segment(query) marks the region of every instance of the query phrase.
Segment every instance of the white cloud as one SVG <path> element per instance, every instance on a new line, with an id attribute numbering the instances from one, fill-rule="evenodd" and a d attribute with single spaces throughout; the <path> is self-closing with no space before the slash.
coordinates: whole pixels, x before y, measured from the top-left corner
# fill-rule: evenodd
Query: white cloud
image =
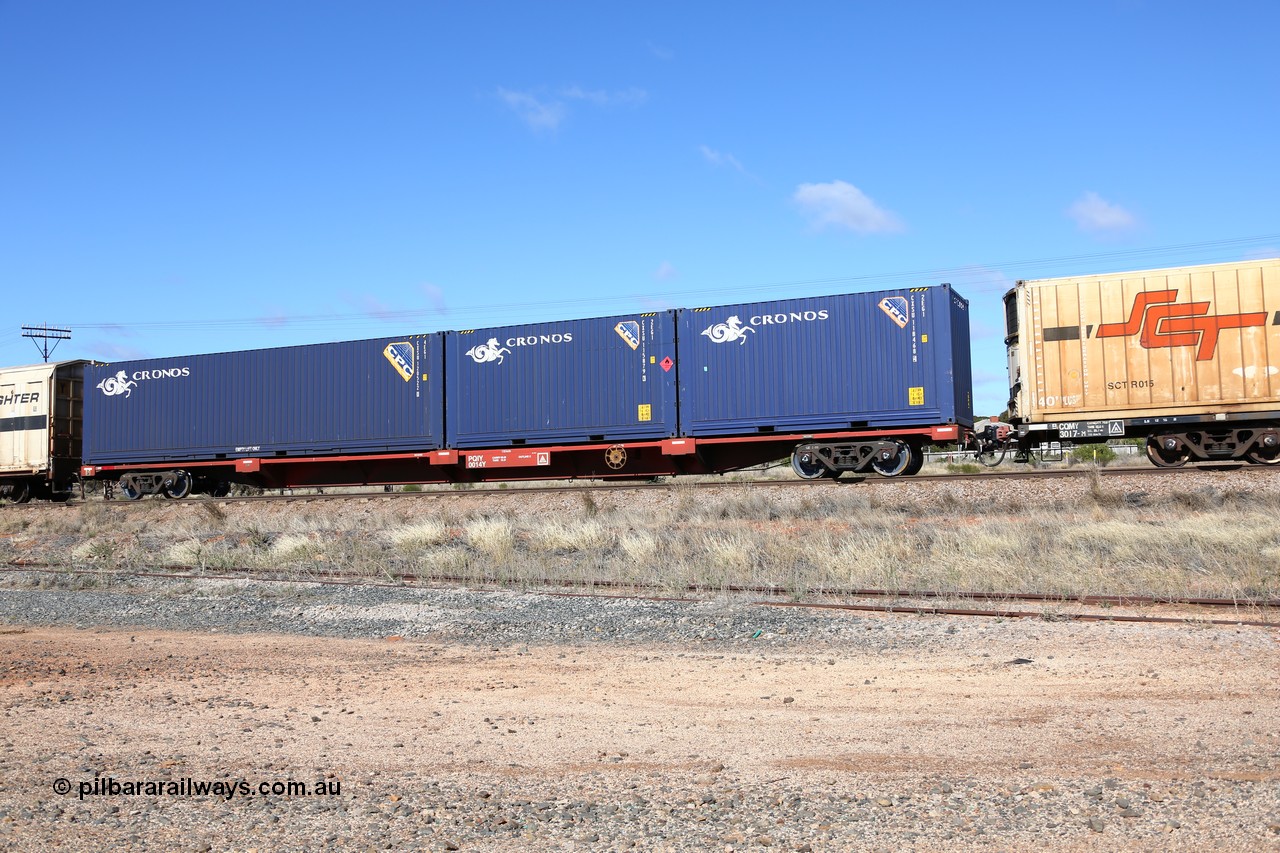
<path id="1" fill-rule="evenodd" d="M 661 311 L 679 307 L 667 297 L 658 296 L 656 297 L 645 297 L 640 300 L 640 304 L 650 310 L 655 311 Z"/>
<path id="2" fill-rule="evenodd" d="M 389 320 L 394 319 L 398 316 L 398 312 L 373 295 L 366 294 L 358 297 L 358 301 L 366 315 L 371 318 L 381 320 Z"/>
<path id="3" fill-rule="evenodd" d="M 669 62 L 675 59 L 675 55 L 674 51 L 670 49 L 652 42 L 647 42 L 646 45 L 651 54 L 656 58 L 665 62 Z"/>
<path id="4" fill-rule="evenodd" d="M 1133 214 L 1119 205 L 1109 202 L 1093 191 L 1087 191 L 1067 209 L 1067 215 L 1075 221 L 1081 230 L 1092 232 L 1114 232 L 1128 230 L 1136 225 L 1137 221 Z"/>
<path id="5" fill-rule="evenodd" d="M 649 94 L 644 90 L 635 87 L 619 91 L 589 90 L 576 85 L 562 89 L 554 96 L 511 90 L 500 87 L 496 91 L 500 100 L 535 131 L 555 131 L 569 114 L 569 102 L 579 102 L 602 108 L 626 106 L 638 106 L 647 100 Z"/>
<path id="6" fill-rule="evenodd" d="M 808 216 L 813 226 L 821 228 L 829 226 L 847 229 L 860 234 L 891 233 L 903 231 L 905 226 L 897 215 L 879 206 L 857 187 L 843 181 L 837 180 L 829 183 L 799 185 L 793 195 L 793 200 Z"/>
<path id="7" fill-rule="evenodd" d="M 122 345 L 116 342 L 104 341 L 91 341 L 88 346 L 88 351 L 97 359 L 107 362 L 127 360 L 135 360 L 147 358 L 149 354 L 137 348 Z"/>
<path id="8" fill-rule="evenodd" d="M 448 309 L 445 300 L 443 289 L 436 285 L 431 283 L 423 283 L 420 288 L 422 292 L 426 297 L 431 305 L 432 309 L 439 314 L 448 314 Z"/>
<path id="9" fill-rule="evenodd" d="M 347 292 L 341 294 L 342 300 L 360 314 L 367 318 L 379 320 L 388 320 L 397 318 L 400 313 L 375 296 L 367 293 L 361 294 Z"/>
<path id="10" fill-rule="evenodd" d="M 716 167 L 725 166 L 729 166 L 740 172 L 745 174 L 745 169 L 741 163 L 731 154 L 713 149 L 705 145 L 699 145 L 699 151 L 707 162 Z"/>
<path id="11" fill-rule="evenodd" d="M 565 105 L 558 101 L 545 101 L 528 93 L 509 90 L 499 87 L 498 92 L 499 98 L 535 131 L 555 130 L 567 115 Z"/>
<path id="12" fill-rule="evenodd" d="M 661 281 L 667 281 L 676 277 L 678 273 L 675 267 L 669 262 L 664 260 L 654 273 L 654 278 Z"/>
<path id="13" fill-rule="evenodd" d="M 645 90 L 634 87 L 629 89 L 612 92 L 601 90 L 586 90 L 575 85 L 562 90 L 560 94 L 566 99 L 586 101 L 595 105 L 604 107 L 615 106 L 634 106 L 644 103 L 649 96 Z"/>

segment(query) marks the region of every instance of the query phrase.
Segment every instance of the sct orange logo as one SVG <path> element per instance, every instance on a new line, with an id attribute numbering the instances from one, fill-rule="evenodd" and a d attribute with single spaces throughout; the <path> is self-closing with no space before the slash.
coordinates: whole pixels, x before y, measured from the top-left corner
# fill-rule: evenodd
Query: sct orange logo
<path id="1" fill-rule="evenodd" d="M 1101 338 L 1129 336 L 1140 333 L 1139 343 L 1145 348 L 1169 348 L 1183 346 L 1197 346 L 1196 360 L 1208 360 L 1214 357 L 1220 331 L 1226 329 L 1265 326 L 1267 313 L 1261 312 L 1221 315 L 1208 315 L 1210 302 L 1174 303 L 1178 290 L 1140 292 L 1135 298 L 1129 317 L 1124 323 L 1099 324 L 1096 337 Z"/>

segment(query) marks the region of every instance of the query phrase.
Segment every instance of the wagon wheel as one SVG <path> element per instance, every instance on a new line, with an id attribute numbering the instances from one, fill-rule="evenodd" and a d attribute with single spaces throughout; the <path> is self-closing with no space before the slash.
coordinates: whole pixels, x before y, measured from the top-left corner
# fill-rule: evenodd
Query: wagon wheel
<path id="1" fill-rule="evenodd" d="M 871 463 L 871 468 L 878 474 L 885 477 L 893 477 L 903 473 L 912 463 L 914 454 L 910 445 L 903 442 L 896 442 L 897 448 L 897 453 L 884 460 L 878 452 Z"/>
<path id="2" fill-rule="evenodd" d="M 174 473 L 173 480 L 163 487 L 163 492 L 166 497 L 174 500 L 185 498 L 191 493 L 192 487 L 192 478 L 185 472 L 179 471 Z"/>
<path id="3" fill-rule="evenodd" d="M 975 452 L 975 460 L 979 463 L 987 467 L 996 467 L 1002 462 L 1006 454 L 1006 447 L 1002 445 L 997 446 L 993 444 L 989 447 L 983 447 Z"/>
<path id="4" fill-rule="evenodd" d="M 616 470 L 622 469 L 627 464 L 627 452 L 625 447 L 621 445 L 614 445 L 605 450 L 605 461 L 609 468 Z"/>
<path id="5" fill-rule="evenodd" d="M 1255 463 L 1267 465 L 1273 465 L 1280 464 L 1280 437 L 1273 431 L 1268 431 L 1262 435 L 1256 443 L 1246 454 L 1248 460 Z"/>
<path id="6" fill-rule="evenodd" d="M 917 475 L 923 467 L 925 461 L 925 457 L 921 447 L 909 446 L 912 452 L 912 458 L 902 473 L 907 476 Z"/>
<path id="7" fill-rule="evenodd" d="M 1190 450 L 1173 436 L 1152 436 L 1148 437 L 1146 445 L 1146 452 L 1151 462 L 1158 467 L 1170 468 L 1181 467 L 1190 459 Z"/>
<path id="8" fill-rule="evenodd" d="M 810 480 L 819 479 L 829 474 L 826 467 L 819 459 L 816 453 L 798 449 L 793 452 L 791 463 L 793 470 L 800 478 Z"/>
<path id="9" fill-rule="evenodd" d="M 15 504 L 27 503 L 31 497 L 31 491 L 30 484 L 25 481 L 20 481 L 11 485 L 3 487 L 0 496 Z"/>

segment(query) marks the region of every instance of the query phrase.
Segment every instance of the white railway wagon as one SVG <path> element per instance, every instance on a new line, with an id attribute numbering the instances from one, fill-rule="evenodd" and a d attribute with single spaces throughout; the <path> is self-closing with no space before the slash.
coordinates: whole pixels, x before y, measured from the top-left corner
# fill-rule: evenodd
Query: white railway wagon
<path id="1" fill-rule="evenodd" d="M 81 452 L 84 361 L 68 361 L 0 369 L 0 500 L 24 502 L 33 497 L 65 500 L 77 478 Z"/>

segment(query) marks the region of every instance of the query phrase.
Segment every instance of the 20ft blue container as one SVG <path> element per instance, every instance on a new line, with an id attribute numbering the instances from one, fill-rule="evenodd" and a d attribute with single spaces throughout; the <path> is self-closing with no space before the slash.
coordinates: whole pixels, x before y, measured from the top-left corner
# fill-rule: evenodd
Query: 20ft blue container
<path id="1" fill-rule="evenodd" d="M 953 423 L 968 426 L 973 424 L 968 302 L 945 285 L 926 288 L 751 303 L 679 311 L 681 433 L 696 437 L 922 426 Z"/>
<path id="2" fill-rule="evenodd" d="M 307 456 L 435 449 L 443 446 L 442 334 L 129 361 L 86 368 L 84 462 L 90 465 L 275 456 Z"/>
<path id="3" fill-rule="evenodd" d="M 446 333 L 446 434 L 449 447 L 465 448 L 631 441 L 670 437 L 677 433 L 677 405 L 675 321 L 672 311 L 656 313 L 575 320 Z"/>

